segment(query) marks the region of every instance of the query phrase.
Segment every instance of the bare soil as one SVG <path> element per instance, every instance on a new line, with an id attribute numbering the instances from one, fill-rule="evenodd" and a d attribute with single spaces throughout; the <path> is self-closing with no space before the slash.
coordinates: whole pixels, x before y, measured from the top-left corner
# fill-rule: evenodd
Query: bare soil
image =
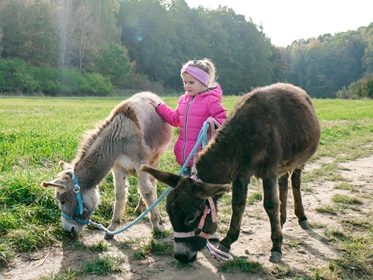
<path id="1" fill-rule="evenodd" d="M 217 279 L 294 279 L 296 275 L 303 278 L 312 277 L 314 268 L 327 268 L 330 261 L 339 257 L 342 253 L 330 243 L 323 241 L 325 228 L 317 227 L 304 231 L 298 224 L 292 208 L 293 204 L 290 191 L 288 203 L 288 218 L 283 230 L 284 235 L 283 256 L 281 263 L 276 266 L 268 261 L 271 247 L 269 222 L 261 203 L 247 206 L 240 236 L 237 242 L 232 245 L 231 254 L 236 258 L 242 258 L 261 263 L 265 269 L 265 273 L 257 274 L 250 274 L 242 272 L 221 272 L 221 263 L 210 257 L 206 249 L 199 253 L 196 261 L 189 265 L 181 265 L 171 256 L 151 256 L 141 260 L 135 259 L 133 247 L 123 248 L 120 244 L 129 239 L 141 239 L 152 238 L 150 224 L 145 221 L 138 224 L 127 231 L 118 235 L 111 241 L 104 241 L 109 247 L 109 251 L 98 253 L 75 249 L 63 245 L 49 248 L 28 254 L 20 254 L 10 266 L 0 270 L 0 279 L 37 279 L 43 276 L 54 275 L 66 270 L 79 270 L 85 261 L 93 261 L 96 256 L 108 255 L 121 257 L 125 260 L 121 265 L 121 272 L 111 274 L 107 276 L 85 276 L 80 279 L 150 279 L 154 280 L 195 279 L 208 280 Z M 308 190 L 303 192 L 303 202 L 310 224 L 323 224 L 330 228 L 341 228 L 340 218 L 352 217 L 357 219 L 373 215 L 373 206 L 366 197 L 373 197 L 373 156 L 339 164 L 338 174 L 344 178 L 348 178 L 348 183 L 360 187 L 356 195 L 365 194 L 358 197 L 365 203 L 361 206 L 361 211 L 346 210 L 343 214 L 333 215 L 319 213 L 314 209 L 328 205 L 333 205 L 332 196 L 338 193 L 353 195 L 350 191 L 339 190 L 334 188 L 340 181 L 329 181 L 322 179 L 305 183 Z M 86 244 L 96 244 L 104 238 L 104 233 L 97 230 L 87 229 L 78 240 Z M 319 167 L 321 163 L 334 160 L 326 158 L 311 164 L 307 167 L 304 173 Z M 170 229 L 170 224 L 166 218 L 166 229 Z M 285 271 L 291 272 L 288 278 Z M 170 241 L 171 237 L 167 237 L 165 241 Z"/>

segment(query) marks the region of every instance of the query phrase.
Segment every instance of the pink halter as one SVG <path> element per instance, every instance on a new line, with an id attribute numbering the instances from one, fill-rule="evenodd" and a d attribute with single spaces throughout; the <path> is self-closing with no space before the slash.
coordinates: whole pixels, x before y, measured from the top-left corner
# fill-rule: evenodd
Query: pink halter
<path id="1" fill-rule="evenodd" d="M 212 222 L 215 223 L 217 222 L 216 212 L 216 208 L 213 200 L 212 197 L 209 197 L 208 200 L 210 207 L 210 209 L 206 204 L 203 215 L 198 226 L 195 230 L 188 232 L 174 232 L 174 237 L 179 238 L 186 238 L 195 236 L 199 236 L 206 239 L 207 240 L 206 245 L 207 248 L 209 252 L 212 257 L 219 261 L 224 261 L 233 260 L 233 258 L 230 254 L 220 250 L 216 248 L 208 241 L 209 236 L 210 235 L 202 231 L 206 218 L 207 214 L 211 213 L 212 217 Z M 197 175 L 193 175 L 190 177 L 196 181 L 200 181 L 202 182 L 203 181 L 196 176 Z"/>
<path id="2" fill-rule="evenodd" d="M 195 236 L 199 236 L 208 239 L 209 235 L 206 233 L 202 231 L 203 226 L 204 226 L 207 214 L 211 213 L 212 217 L 212 222 L 215 223 L 217 222 L 216 213 L 216 208 L 212 198 L 210 196 L 208 199 L 210 207 L 209 208 L 206 204 L 203 215 L 200 221 L 198 226 L 195 230 L 188 232 L 174 232 L 174 237 L 179 238 L 186 238 Z"/>

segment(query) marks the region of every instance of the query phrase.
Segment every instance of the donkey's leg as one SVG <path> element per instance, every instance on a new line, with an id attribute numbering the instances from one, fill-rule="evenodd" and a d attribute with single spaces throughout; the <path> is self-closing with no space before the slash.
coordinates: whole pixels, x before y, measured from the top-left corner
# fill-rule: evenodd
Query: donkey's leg
<path id="1" fill-rule="evenodd" d="M 135 212 L 140 214 L 145 210 L 143 209 L 147 206 L 146 205 L 143 198 L 142 197 L 141 195 L 137 206 L 136 207 Z M 155 178 L 152 176 L 150 176 L 150 180 L 152 185 L 153 185 L 155 189 L 156 191 L 156 186 L 157 182 Z M 155 169 L 157 166 L 157 164 L 152 164 L 152 165 Z"/>
<path id="2" fill-rule="evenodd" d="M 295 214 L 298 218 L 298 222 L 300 226 L 304 229 L 308 229 L 309 227 L 308 223 L 307 218 L 304 212 L 304 208 L 302 203 L 301 190 L 301 175 L 302 171 L 301 169 L 297 169 L 292 173 L 291 180 L 292 186 L 292 190 L 294 202 L 294 210 Z"/>
<path id="3" fill-rule="evenodd" d="M 279 188 L 280 194 L 279 192 L 280 206 L 281 226 L 282 228 L 284 224 L 285 224 L 287 216 L 286 209 L 287 204 L 288 188 L 288 182 L 289 174 L 287 173 L 284 175 L 278 180 Z"/>
<path id="4" fill-rule="evenodd" d="M 282 231 L 280 223 L 279 210 L 279 199 L 278 192 L 277 179 L 275 175 L 268 175 L 263 178 L 263 194 L 264 192 L 263 201 L 265 210 L 269 218 L 271 227 L 271 239 L 273 245 L 271 251 L 271 256 L 269 260 L 276 263 L 281 260 L 282 253 L 281 246 L 282 248 L 283 236 Z"/>
<path id="5" fill-rule="evenodd" d="M 238 239 L 240 232 L 242 219 L 246 204 L 247 194 L 248 185 L 250 181 L 250 178 L 240 178 L 233 181 L 232 190 L 232 212 L 230 224 L 228 232 L 226 236 L 220 243 L 218 247 L 222 251 L 229 252 L 232 243 L 234 243 Z"/>
<path id="6" fill-rule="evenodd" d="M 142 172 L 138 169 L 136 169 L 136 171 L 138 179 L 138 189 L 148 209 L 157 199 L 156 186 L 152 184 L 152 182 L 148 173 L 144 172 Z M 152 224 L 153 230 L 155 229 L 159 230 L 163 230 L 163 228 L 160 224 L 161 218 L 161 214 L 160 216 L 158 205 L 156 205 L 150 212 L 150 219 Z"/>
<path id="7" fill-rule="evenodd" d="M 120 225 L 125 209 L 127 201 L 129 183 L 127 177 L 125 170 L 121 167 L 115 164 L 112 169 L 113 178 L 114 182 L 115 197 L 115 201 L 113 215 L 111 223 L 107 230 L 113 231 Z M 104 239 L 111 239 L 115 236 L 106 234 Z"/>

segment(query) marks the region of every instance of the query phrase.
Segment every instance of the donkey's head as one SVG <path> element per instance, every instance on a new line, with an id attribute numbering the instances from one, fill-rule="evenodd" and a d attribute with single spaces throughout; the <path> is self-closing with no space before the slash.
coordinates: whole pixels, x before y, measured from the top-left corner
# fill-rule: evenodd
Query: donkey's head
<path id="1" fill-rule="evenodd" d="M 89 224 L 89 220 L 92 213 L 95 208 L 99 203 L 99 195 L 97 187 L 81 189 L 74 173 L 74 169 L 72 165 L 61 160 L 59 163 L 62 170 L 55 179 L 49 182 L 42 182 L 41 186 L 45 188 L 50 187 L 55 188 L 55 198 L 59 201 L 62 214 L 62 224 L 64 229 L 69 232 L 79 232 L 83 230 L 85 225 Z"/>
<path id="2" fill-rule="evenodd" d="M 214 203 L 212 197 L 230 191 L 230 185 L 220 185 L 204 183 L 198 180 L 183 176 L 176 175 L 168 172 L 157 170 L 149 166 L 142 165 L 142 171 L 148 172 L 158 180 L 173 188 L 167 196 L 166 205 L 166 210 L 169 216 L 174 232 L 174 257 L 181 262 L 186 263 L 195 261 L 198 251 L 202 249 L 206 244 L 209 235 L 217 231 L 217 222 L 215 218 L 216 213 Z"/>

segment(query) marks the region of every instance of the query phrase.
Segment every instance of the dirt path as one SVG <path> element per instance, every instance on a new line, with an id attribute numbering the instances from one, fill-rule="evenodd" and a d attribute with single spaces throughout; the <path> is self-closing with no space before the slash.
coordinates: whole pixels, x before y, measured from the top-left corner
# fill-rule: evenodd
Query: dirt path
<path id="1" fill-rule="evenodd" d="M 337 249 L 323 241 L 325 229 L 316 227 L 309 230 L 303 230 L 299 227 L 292 209 L 293 205 L 291 197 L 288 198 L 288 218 L 284 228 L 283 260 L 280 264 L 274 265 L 268 261 L 271 245 L 269 223 L 261 203 L 247 206 L 240 236 L 237 242 L 233 244 L 231 254 L 236 258 L 242 257 L 254 261 L 258 261 L 264 266 L 267 273 L 259 275 L 240 272 L 219 272 L 221 264 L 210 257 L 206 249 L 199 253 L 197 261 L 190 265 L 180 265 L 171 255 L 160 257 L 152 255 L 143 260 L 134 259 L 134 252 L 132 248 L 123 248 L 119 246 L 124 240 L 151 238 L 151 232 L 148 223 L 138 224 L 125 233 L 120 234 L 111 242 L 105 241 L 110 250 L 103 253 L 93 253 L 86 250 L 73 250 L 65 246 L 48 248 L 36 253 L 19 255 L 11 267 L 0 270 L 0 279 L 37 279 L 41 276 L 46 276 L 70 269 L 79 270 L 85 260 L 93 260 L 96 255 L 120 256 L 125 260 L 121 267 L 122 272 L 103 277 L 97 276 L 86 276 L 80 279 L 150 279 L 154 280 L 195 279 L 207 280 L 218 279 L 277 279 L 294 279 L 296 274 L 303 277 L 312 277 L 314 267 L 327 267 L 330 260 L 337 258 L 340 253 Z M 304 192 L 303 201 L 310 224 L 325 224 L 330 228 L 337 228 L 341 226 L 339 222 L 340 215 L 336 216 L 318 213 L 315 208 L 325 205 L 332 205 L 331 197 L 337 193 L 352 194 L 347 191 L 333 189 L 341 181 L 326 181 L 321 179 L 315 182 L 308 182 L 306 187 L 312 190 Z M 339 164 L 338 174 L 349 179 L 349 184 L 359 186 L 359 192 L 369 194 L 365 197 L 373 197 L 373 156 Z M 86 230 L 83 235 L 83 244 L 94 244 L 103 239 L 104 234 L 100 231 Z M 373 214 L 373 204 L 364 202 L 361 212 L 345 210 L 343 218 L 349 217 L 358 218 L 367 213 Z M 309 166 L 305 173 L 313 168 L 317 168 L 320 162 Z M 286 277 L 287 272 L 291 272 L 289 278 Z M 168 221 L 165 228 L 170 228 Z"/>

